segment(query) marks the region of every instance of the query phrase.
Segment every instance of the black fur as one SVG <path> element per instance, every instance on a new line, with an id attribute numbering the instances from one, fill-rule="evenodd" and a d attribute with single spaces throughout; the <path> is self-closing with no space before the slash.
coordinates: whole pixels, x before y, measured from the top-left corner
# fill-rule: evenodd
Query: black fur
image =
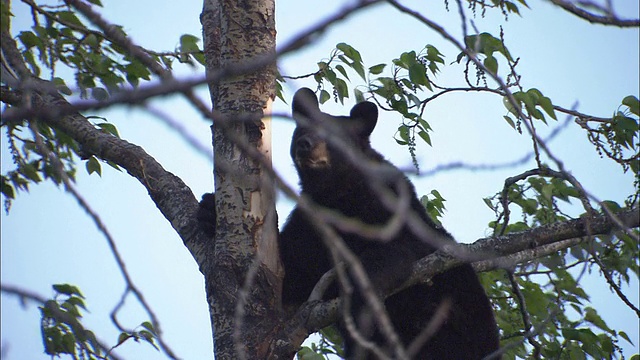
<path id="1" fill-rule="evenodd" d="M 355 105 L 348 116 L 333 116 L 320 112 L 315 94 L 304 87 L 296 93 L 293 100 L 293 117 L 299 120 L 291 144 L 291 155 L 299 175 L 302 191 L 318 204 L 371 225 L 384 225 L 392 215 L 371 188 L 368 178 L 359 172 L 341 151 L 337 150 L 332 142 L 326 142 L 316 125 L 322 122 L 330 122 L 341 129 L 343 140 L 368 160 L 390 170 L 383 175 L 385 188 L 398 194 L 398 180 L 410 193 L 412 210 L 419 215 L 426 224 L 452 240 L 449 234 L 430 219 L 419 201 L 412 185 L 400 171 L 389 163 L 370 146 L 369 137 L 376 124 L 378 111 L 374 103 L 365 102 Z M 415 285 L 385 299 L 385 307 L 402 342 L 408 347 L 425 328 L 442 302 L 447 301 L 451 305 L 444 322 L 420 349 L 414 359 L 480 359 L 499 348 L 498 333 L 491 306 L 477 277 L 470 265 L 463 265 L 433 277 L 429 284 Z M 285 269 L 282 298 L 285 308 L 297 307 L 306 301 L 317 281 L 334 265 L 321 237 L 302 210 L 295 208 L 279 236 L 280 255 Z M 337 231 L 350 249 L 358 256 L 379 294 L 387 292 L 402 284 L 409 274 L 415 261 L 433 252 L 434 248 L 418 238 L 405 226 L 389 241 L 383 242 L 365 238 L 359 234 Z M 351 312 L 358 323 L 359 329 L 385 351 L 389 351 L 388 345 L 368 314 L 365 302 L 354 284 Z M 212 206 L 213 196 L 207 193 L 203 198 L 199 218 L 210 234 L 215 232 L 215 210 Z M 358 347 L 342 326 L 347 357 L 353 359 L 375 358 Z M 334 287 L 325 297 L 335 297 L 338 293 Z"/>

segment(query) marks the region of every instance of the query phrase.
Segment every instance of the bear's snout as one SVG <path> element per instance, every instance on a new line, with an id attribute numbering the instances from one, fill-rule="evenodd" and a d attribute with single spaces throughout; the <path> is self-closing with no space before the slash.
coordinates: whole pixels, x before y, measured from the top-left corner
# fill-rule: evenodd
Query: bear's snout
<path id="1" fill-rule="evenodd" d="M 305 135 L 298 138 L 295 142 L 295 150 L 294 152 L 296 164 L 300 167 L 316 168 L 323 168 L 329 166 L 329 155 L 327 149 L 326 142 L 307 135 Z"/>

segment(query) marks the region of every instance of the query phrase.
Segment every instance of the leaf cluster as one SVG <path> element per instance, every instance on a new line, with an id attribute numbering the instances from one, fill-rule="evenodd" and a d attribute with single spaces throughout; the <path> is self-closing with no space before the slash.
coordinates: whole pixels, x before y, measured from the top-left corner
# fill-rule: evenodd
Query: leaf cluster
<path id="1" fill-rule="evenodd" d="M 48 77 L 52 85 L 63 95 L 94 99 L 100 101 L 107 100 L 111 95 L 124 89 L 137 87 L 141 82 L 151 80 L 151 69 L 126 49 L 118 45 L 102 31 L 92 26 L 88 20 L 81 16 L 69 5 L 49 6 L 41 5 L 33 1 L 25 1 L 32 9 L 32 26 L 27 30 L 20 31 L 17 36 L 21 56 L 35 77 Z M 26 119 L 21 122 L 1 122 L 6 131 L 15 168 L 0 175 L 0 190 L 5 197 L 5 210 L 8 211 L 18 191 L 29 191 L 29 184 L 35 184 L 50 178 L 56 185 L 61 185 L 63 176 L 74 182 L 78 158 L 85 160 L 86 172 L 101 175 L 101 161 L 94 154 L 88 153 L 66 134 L 41 122 L 34 128 L 28 129 Z M 143 49 L 157 63 L 170 70 L 174 59 L 190 64 L 194 61 L 204 65 L 204 57 L 198 45 L 199 38 L 186 34 L 181 37 L 175 53 L 158 53 Z M 102 119 L 94 125 L 107 133 L 119 137 L 116 126 Z M 111 31 L 125 38 L 126 34 L 121 26 L 112 25 Z M 18 100 L 6 103 L 10 106 L 21 106 L 22 92 L 16 89 Z M 68 85 L 64 78 L 74 78 L 74 85 Z M 12 16 L 3 4 L 3 16 Z M 99 0 L 92 0 L 92 5 L 103 6 Z M 43 145 L 39 149 L 37 140 L 42 140 Z M 106 162 L 110 166 L 119 169 L 114 163 Z M 42 69 L 50 73 L 45 76 Z M 71 88 L 78 88 L 77 93 Z"/>
<path id="2" fill-rule="evenodd" d="M 543 95 L 541 91 L 535 88 L 533 88 L 526 91 L 518 91 L 513 93 L 512 95 L 518 105 L 518 109 L 514 108 L 508 97 L 504 97 L 503 102 L 508 111 L 516 117 L 517 121 L 524 120 L 522 117 L 536 119 L 541 121 L 545 124 L 547 124 L 545 113 L 554 120 L 557 120 L 557 116 L 553 105 L 551 99 Z M 521 132 L 520 127 L 512 120 L 510 116 L 506 115 L 503 117 L 511 127 L 520 132 Z M 545 112 L 543 113 L 540 109 L 541 109 Z"/>
<path id="3" fill-rule="evenodd" d="M 76 142 L 64 133 L 41 123 L 37 123 L 36 128 L 37 133 L 41 134 L 40 138 L 45 149 L 39 148 L 33 131 L 25 133 L 26 128 L 21 124 L 6 125 L 9 142 L 9 147 L 15 168 L 0 176 L 0 186 L 2 194 L 5 195 L 5 210 L 9 211 L 11 200 L 15 198 L 17 190 L 28 191 L 30 184 L 36 184 L 41 182 L 45 179 L 49 179 L 59 186 L 62 182 L 62 175 L 74 181 L 76 172 L 73 159 L 73 154 L 78 154 L 80 150 Z M 56 154 L 58 162 L 53 162 L 45 151 Z"/>
<path id="4" fill-rule="evenodd" d="M 483 64 L 491 73 L 496 74 L 498 73 L 498 62 L 494 54 L 499 53 L 500 54 L 509 61 L 513 61 L 512 57 L 501 39 L 497 38 L 487 32 L 476 35 L 469 35 L 465 37 L 466 52 L 461 52 L 457 57 L 456 62 L 460 63 L 463 58 L 468 58 L 470 53 L 471 56 L 484 55 Z"/>
<path id="5" fill-rule="evenodd" d="M 405 52 L 391 62 L 391 77 L 384 74 L 387 64 L 378 64 L 365 68 L 363 60 L 359 52 L 348 44 L 340 43 L 332 53 L 329 60 L 318 62 L 318 71 L 313 74 L 315 80 L 320 91 L 319 97 L 321 104 L 333 98 L 326 88 L 329 88 L 335 100 L 343 103 L 344 99 L 349 97 L 348 84 L 350 80 L 348 68 L 354 72 L 363 80 L 367 82 L 367 91 L 384 109 L 394 111 L 402 115 L 403 121 L 394 137 L 397 143 L 408 147 L 417 169 L 418 165 L 415 155 L 416 135 L 428 144 L 432 144 L 429 134 L 431 128 L 427 121 L 422 117 L 422 100 L 416 95 L 422 91 L 433 91 L 435 85 L 432 79 L 440 70 L 440 66 L 444 65 L 444 56 L 434 45 L 428 45 L 418 53 L 414 51 Z M 353 91 L 355 99 L 359 102 L 365 100 L 365 93 L 356 86 Z"/>
<path id="6" fill-rule="evenodd" d="M 481 16 L 485 16 L 487 9 L 495 9 L 500 10 L 506 19 L 508 19 L 508 15 L 512 13 L 520 16 L 520 9 L 519 4 L 529 9 L 529 7 L 525 0 L 517 0 L 517 3 L 512 1 L 502 0 L 468 0 L 468 6 L 475 16 L 480 11 Z M 448 4 L 448 0 L 446 3 Z"/>
<path id="7" fill-rule="evenodd" d="M 151 345 L 158 350 L 156 343 L 157 333 L 151 322 L 145 321 L 136 329 L 129 331 L 123 331 L 118 337 L 116 345 L 109 349 L 105 348 L 98 340 L 93 332 L 85 328 L 82 324 L 82 310 L 87 311 L 84 297 L 79 289 L 75 286 L 67 284 L 54 284 L 53 288 L 55 295 L 53 299 L 47 301 L 39 307 L 41 314 L 41 331 L 45 353 L 52 356 L 70 355 L 73 359 L 89 360 L 112 359 L 111 351 L 131 339 L 137 342 L 143 341 Z"/>
<path id="8" fill-rule="evenodd" d="M 638 185 L 640 169 L 640 154 L 638 144 L 638 130 L 640 127 L 640 100 L 635 96 L 629 95 L 622 100 L 621 104 L 614 113 L 611 121 L 600 122 L 594 130 L 588 126 L 589 118 L 581 119 L 581 124 L 588 132 L 588 138 L 595 147 L 601 157 L 605 156 L 621 165 L 625 172 L 631 169 L 636 176 L 636 185 Z"/>
<path id="9" fill-rule="evenodd" d="M 320 103 L 324 103 L 333 97 L 337 101 L 343 103 L 345 98 L 349 98 L 347 81 L 351 81 L 347 69 L 351 69 L 365 81 L 365 72 L 362 58 L 359 52 L 351 46 L 345 43 L 339 43 L 331 53 L 329 59 L 321 61 L 317 63 L 318 69 L 313 75 L 314 80 L 318 83 L 318 89 L 320 90 L 319 99 Z M 325 88 L 325 81 L 331 91 L 331 95 Z"/>
<path id="10" fill-rule="evenodd" d="M 86 310 L 84 297 L 78 288 L 72 285 L 64 284 L 57 284 L 52 286 L 56 294 L 54 299 L 46 301 L 43 306 L 39 307 L 41 314 L 41 331 L 45 353 L 52 356 L 70 355 L 74 359 L 108 359 L 109 355 L 105 349 L 101 346 L 93 332 L 84 328 L 80 322 L 82 317 L 81 310 Z"/>
<path id="11" fill-rule="evenodd" d="M 6 129 L 9 148 L 15 168 L 0 175 L 0 189 L 5 198 L 5 211 L 9 211 L 12 201 L 16 196 L 18 191 L 29 191 L 29 185 L 37 184 L 45 180 L 50 180 L 59 187 L 63 182 L 63 176 L 74 182 L 77 171 L 76 163 L 78 158 L 87 160 L 86 169 L 89 174 L 96 173 L 101 176 L 101 164 L 97 157 L 84 151 L 80 145 L 63 131 L 49 126 L 42 122 L 33 122 L 31 128 L 26 127 L 26 122 L 3 124 Z M 102 131 L 119 138 L 118 131 L 114 125 L 100 120 L 94 125 Z M 106 163 L 119 171 L 118 166 L 110 161 Z"/>
<path id="12" fill-rule="evenodd" d="M 616 358 L 620 353 L 619 340 L 633 343 L 626 333 L 610 329 L 593 308 L 589 306 L 589 297 L 581 286 L 575 272 L 568 269 L 581 266 L 583 271 L 593 271 L 596 264 L 598 271 L 606 272 L 609 278 L 614 279 L 618 288 L 624 284 L 629 284 L 631 272 L 638 276 L 639 258 L 637 250 L 640 245 L 638 241 L 621 230 L 609 235 L 600 235 L 584 241 L 568 249 L 561 250 L 532 262 L 515 266 L 514 272 L 518 277 L 518 288 L 525 300 L 526 309 L 519 303 L 512 284 L 506 279 L 504 271 L 495 271 L 480 275 L 496 309 L 499 326 L 503 332 L 503 345 L 511 345 L 506 355 L 507 360 L 526 356 L 528 350 L 524 340 L 530 338 L 537 343 L 544 358 L 571 359 L 582 359 L 589 355 L 595 358 L 609 359 Z M 559 202 L 568 203 L 573 199 L 581 199 L 580 192 L 566 180 L 553 177 L 532 176 L 522 183 L 514 183 L 492 198 L 485 199 L 485 203 L 497 214 L 497 220 L 489 224 L 496 235 L 523 231 L 542 225 L 566 220 L 570 217 L 562 212 Z M 499 211 L 506 204 L 515 206 L 523 219 L 509 223 L 509 215 L 515 209 Z M 612 201 L 602 202 L 612 212 L 620 211 L 621 207 Z M 527 314 L 532 328 L 528 330 L 523 321 L 523 311 Z"/>
<path id="13" fill-rule="evenodd" d="M 98 101 L 107 99 L 109 95 L 127 83 L 131 86 L 137 86 L 141 80 L 150 80 L 150 71 L 138 60 L 132 57 L 125 49 L 112 43 L 104 33 L 93 29 L 70 8 L 44 8 L 33 3 L 34 15 L 31 29 L 20 32 L 18 38 L 22 45 L 22 55 L 35 76 L 41 76 L 42 65 L 50 71 L 51 77 L 61 93 L 71 95 L 72 91 L 61 77 L 57 77 L 57 66 L 64 65 L 67 70 L 72 72 L 81 97 L 86 98 L 90 96 Z M 113 31 L 126 35 L 121 26 L 114 26 Z"/>
<path id="14" fill-rule="evenodd" d="M 434 189 L 428 194 L 421 197 L 420 201 L 430 218 L 438 225 L 442 225 L 440 220 L 444 214 L 446 208 L 444 204 L 445 200 L 438 191 Z"/>
<path id="15" fill-rule="evenodd" d="M 527 358 L 531 350 L 525 344 L 529 338 L 536 344 L 542 358 L 565 359 L 585 359 L 589 356 L 599 359 L 616 359 L 622 353 L 618 344 L 620 340 L 633 343 L 625 332 L 612 330 L 598 314 L 596 310 L 588 305 L 589 297 L 580 286 L 578 281 L 559 259 L 561 255 L 551 256 L 559 263 L 532 264 L 515 267 L 514 273 L 519 274 L 516 286 L 525 300 L 524 306 L 518 301 L 512 284 L 508 280 L 504 271 L 495 271 L 479 274 L 496 311 L 496 317 L 502 336 L 502 346 L 506 348 L 505 359 Z M 528 329 L 523 322 L 523 310 L 527 315 L 528 323 L 532 327 Z"/>

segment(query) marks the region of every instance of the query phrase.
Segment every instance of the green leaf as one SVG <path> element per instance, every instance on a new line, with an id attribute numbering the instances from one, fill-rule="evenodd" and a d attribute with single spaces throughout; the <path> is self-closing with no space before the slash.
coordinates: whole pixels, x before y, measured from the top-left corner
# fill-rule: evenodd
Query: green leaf
<path id="1" fill-rule="evenodd" d="M 636 159 L 638 158 L 630 160 L 629 165 L 630 166 L 633 173 L 638 173 L 640 170 L 640 159 Z"/>
<path id="2" fill-rule="evenodd" d="M 314 350 L 309 347 L 305 346 L 300 349 L 297 354 L 299 360 L 325 360 L 324 356 L 315 352 Z"/>
<path id="3" fill-rule="evenodd" d="M 124 69 L 127 75 L 132 76 L 137 78 L 141 78 L 146 80 L 150 80 L 150 70 L 144 65 L 138 61 L 132 61 L 124 67 Z"/>
<path id="4" fill-rule="evenodd" d="M 532 95 L 528 92 L 522 92 L 521 91 L 513 93 L 513 97 L 517 100 L 522 104 L 524 104 L 527 111 L 531 113 L 534 109 L 535 107 L 535 103 L 531 96 Z"/>
<path id="5" fill-rule="evenodd" d="M 86 164 L 86 169 L 89 175 L 90 175 L 95 172 L 96 173 L 100 176 L 101 176 L 101 165 L 95 156 L 91 156 L 88 160 Z"/>
<path id="6" fill-rule="evenodd" d="M 401 67 L 405 69 L 409 69 L 411 66 L 417 62 L 417 56 L 415 51 L 409 51 L 411 52 L 406 52 L 400 55 L 399 62 L 395 63 Z"/>
<path id="7" fill-rule="evenodd" d="M 580 334 L 579 330 L 570 328 L 563 328 L 561 330 L 563 337 L 567 340 L 579 340 L 580 338 Z"/>
<path id="8" fill-rule="evenodd" d="M 358 74 L 363 80 L 366 80 L 366 76 L 363 64 L 361 63 L 363 62 L 355 62 L 349 65 L 351 65 L 351 66 Z"/>
<path id="9" fill-rule="evenodd" d="M 428 45 L 426 46 L 427 52 L 427 56 L 426 54 L 427 59 L 433 62 L 444 64 L 444 60 L 442 56 L 442 55 L 437 48 L 432 45 Z"/>
<path id="10" fill-rule="evenodd" d="M 419 117 L 417 120 L 420 128 L 424 129 L 426 131 L 431 129 L 431 128 L 428 122 L 423 118 Z M 419 105 L 419 102 L 416 102 L 416 105 Z"/>
<path id="11" fill-rule="evenodd" d="M 194 57 L 195 60 L 203 66 L 205 66 L 206 60 L 204 54 L 205 53 L 199 52 L 197 53 L 190 54 Z"/>
<path id="12" fill-rule="evenodd" d="M 319 102 L 322 104 L 323 104 L 327 101 L 331 99 L 331 97 L 329 93 L 325 90 L 321 90 L 319 98 Z"/>
<path id="13" fill-rule="evenodd" d="M 15 197 L 15 191 L 13 187 L 9 182 L 8 178 L 3 175 L 0 178 L 0 192 L 8 198 L 10 199 L 14 199 Z"/>
<path id="14" fill-rule="evenodd" d="M 151 343 L 153 343 L 153 340 L 154 336 L 151 332 L 144 330 L 141 331 L 137 333 L 147 341 Z"/>
<path id="15" fill-rule="evenodd" d="M 27 50 L 35 46 L 42 46 L 43 44 L 42 40 L 32 32 L 30 31 L 22 31 L 18 36 L 18 37 Z"/>
<path id="16" fill-rule="evenodd" d="M 511 57 L 509 53 L 502 43 L 500 39 L 495 37 L 488 33 L 482 33 L 478 35 L 472 35 L 465 37 L 465 44 L 468 49 L 476 53 L 481 53 L 491 57 L 494 52 L 498 52 L 511 61 Z M 462 52 L 458 57 L 458 63 L 464 54 Z"/>
<path id="17" fill-rule="evenodd" d="M 509 98 L 505 96 L 504 98 L 503 96 L 503 104 L 508 111 L 514 115 L 518 117 L 519 117 L 519 114 L 517 110 L 512 104 L 509 100 Z M 515 100 L 518 101 L 520 101 L 516 98 L 515 97 L 515 93 L 514 96 Z"/>
<path id="18" fill-rule="evenodd" d="M 95 125 L 99 127 L 100 127 L 103 132 L 110 134 L 116 137 L 120 138 L 118 131 L 115 125 L 105 122 L 103 123 L 99 123 Z"/>
<path id="19" fill-rule="evenodd" d="M 503 117 L 511 127 L 515 130 L 516 130 L 516 127 L 514 121 L 508 116 L 507 115 L 503 116 Z"/>
<path id="20" fill-rule="evenodd" d="M 491 73 L 496 74 L 497 74 L 498 68 L 498 64 L 497 60 L 494 56 L 490 55 L 488 55 L 484 60 L 484 65 Z"/>
<path id="21" fill-rule="evenodd" d="M 383 71 L 386 66 L 384 63 L 382 64 L 375 65 L 369 68 L 369 72 L 374 75 L 377 75 L 383 72 Z"/>
<path id="22" fill-rule="evenodd" d="M 620 128 L 621 129 L 631 131 L 637 131 L 638 129 L 638 124 L 634 119 L 624 116 L 617 116 L 614 118 L 616 126 Z"/>
<path id="23" fill-rule="evenodd" d="M 543 96 L 538 101 L 538 103 L 546 113 L 550 116 L 555 120 L 557 120 L 557 119 L 553 105 L 550 99 L 550 98 Z"/>
<path id="24" fill-rule="evenodd" d="M 554 187 L 552 184 L 547 184 L 542 187 L 541 193 L 545 199 L 546 198 L 547 200 L 551 200 L 553 195 Z"/>
<path id="25" fill-rule="evenodd" d="M 74 355 L 76 354 L 75 347 L 76 340 L 74 335 L 71 333 L 67 333 L 63 335 L 61 340 L 59 344 L 61 345 L 62 349 L 60 352 L 69 354 Z"/>
<path id="26" fill-rule="evenodd" d="M 432 146 L 430 139 L 430 138 L 429 134 L 425 131 L 419 131 L 418 134 L 428 145 Z"/>
<path id="27" fill-rule="evenodd" d="M 68 87 L 63 79 L 58 77 L 54 77 L 51 82 L 55 85 L 59 92 L 65 95 L 70 95 L 74 92 Z"/>
<path id="28" fill-rule="evenodd" d="M 67 301 L 65 301 L 61 304 L 61 308 L 63 308 L 70 315 L 78 319 L 82 317 L 77 307 L 73 304 Z"/>
<path id="29" fill-rule="evenodd" d="M 518 8 L 514 3 L 507 1 L 504 2 L 504 3 L 508 11 L 516 14 L 520 15 L 519 9 Z"/>
<path id="30" fill-rule="evenodd" d="M 626 333 L 627 332 L 622 331 L 618 331 L 618 336 L 622 337 L 624 339 L 628 342 L 633 345 L 633 343 L 629 337 Z"/>
<path id="31" fill-rule="evenodd" d="M 82 298 L 75 296 L 71 296 L 70 298 L 65 301 L 75 306 L 78 306 L 86 310 L 86 306 L 84 301 Z"/>
<path id="32" fill-rule="evenodd" d="M 413 62 L 409 67 L 409 78 L 412 83 L 429 87 L 430 86 L 428 78 L 426 76 L 426 70 L 423 64 L 418 62 Z"/>
<path id="33" fill-rule="evenodd" d="M 125 332 L 122 332 L 118 337 L 118 339 L 117 344 L 121 344 L 123 343 L 131 337 L 131 335 Z"/>
<path id="34" fill-rule="evenodd" d="M 183 52 L 191 52 L 200 51 L 198 44 L 200 40 L 199 38 L 193 35 L 189 34 L 183 34 L 180 38 L 180 50 Z"/>
<path id="35" fill-rule="evenodd" d="M 409 130 L 407 126 L 405 125 L 401 125 L 398 129 L 398 134 L 400 138 L 401 139 L 399 139 L 395 137 L 394 138 L 399 145 L 407 145 L 409 142 Z"/>
<path id="36" fill-rule="evenodd" d="M 348 98 L 349 97 L 348 92 L 348 87 L 345 81 L 341 79 L 336 79 L 334 86 L 335 89 L 337 93 L 338 99 L 341 103 L 342 105 L 344 102 L 344 98 Z"/>
<path id="37" fill-rule="evenodd" d="M 61 22 L 80 27 L 84 29 L 86 28 L 82 22 L 77 17 L 74 12 L 70 11 L 60 11 L 56 13 L 55 13 L 61 21 Z"/>
<path id="38" fill-rule="evenodd" d="M 597 327 L 609 333 L 614 334 L 615 334 L 615 332 L 607 326 L 603 319 L 599 316 L 595 309 L 591 308 L 592 307 L 588 307 L 584 310 L 586 310 L 585 316 L 585 320 L 591 323 Z"/>
<path id="39" fill-rule="evenodd" d="M 636 97 L 631 95 L 626 97 L 622 100 L 622 104 L 627 106 L 632 113 L 638 116 L 640 116 L 640 100 Z"/>
<path id="40" fill-rule="evenodd" d="M 92 89 L 91 90 L 91 94 L 94 99 L 98 101 L 105 101 L 109 99 L 109 94 L 106 89 L 100 87 L 96 87 Z"/>
<path id="41" fill-rule="evenodd" d="M 324 336 L 330 341 L 335 344 L 339 344 L 343 341 L 342 336 L 340 332 L 336 327 L 337 326 L 328 326 L 320 330 L 320 333 Z"/>
<path id="42" fill-rule="evenodd" d="M 337 49 L 343 52 L 345 56 L 346 56 L 353 61 L 357 63 L 362 63 L 362 59 L 360 53 L 355 49 L 351 46 L 345 43 L 340 43 L 336 45 Z"/>
<path id="43" fill-rule="evenodd" d="M 492 210 L 496 209 L 495 208 L 490 198 L 483 198 L 484 203 Z"/>
<path id="44" fill-rule="evenodd" d="M 538 203 L 536 200 L 532 199 L 527 199 L 518 203 L 522 208 L 524 212 L 531 215 L 535 214 L 536 211 L 538 207 Z"/>
<path id="45" fill-rule="evenodd" d="M 600 203 L 601 208 L 602 207 L 606 207 L 607 209 L 608 210 L 615 213 L 621 210 L 621 206 L 617 203 L 614 201 L 609 200 L 605 200 Z"/>
<path id="46" fill-rule="evenodd" d="M 346 71 L 342 65 L 336 65 L 335 68 L 336 69 L 347 79 L 349 80 L 349 78 Z"/>
<path id="47" fill-rule="evenodd" d="M 22 174 L 27 178 L 37 183 L 43 181 L 38 173 L 38 169 L 33 161 L 32 163 L 31 163 L 27 163 L 23 164 L 20 168 Z"/>
<path id="48" fill-rule="evenodd" d="M 356 103 L 359 103 L 365 101 L 363 92 L 360 90 L 356 88 L 353 89 L 354 95 L 354 97 L 356 101 Z"/>
<path id="49" fill-rule="evenodd" d="M 51 287 L 58 293 L 68 295 L 76 295 L 80 297 L 80 298 L 84 298 L 84 297 L 78 288 L 75 286 L 67 284 L 55 284 Z"/>
<path id="50" fill-rule="evenodd" d="M 327 67 L 323 72 L 326 78 L 330 83 L 335 85 L 337 79 L 337 75 L 336 74 L 331 68 Z"/>
<path id="51" fill-rule="evenodd" d="M 141 326 L 150 331 L 151 333 L 156 334 L 156 331 L 152 323 L 148 321 L 144 321 L 146 322 L 141 323 Z"/>
<path id="52" fill-rule="evenodd" d="M 434 189 L 429 193 L 433 195 L 435 199 L 439 200 L 440 202 L 444 202 L 445 200 L 442 196 L 437 190 Z M 444 208 L 444 206 L 441 207 Z"/>
<path id="53" fill-rule="evenodd" d="M 391 107 L 398 112 L 404 115 L 406 115 L 408 110 L 408 106 L 404 98 L 399 98 L 401 99 L 397 100 L 392 99 L 390 102 Z"/>

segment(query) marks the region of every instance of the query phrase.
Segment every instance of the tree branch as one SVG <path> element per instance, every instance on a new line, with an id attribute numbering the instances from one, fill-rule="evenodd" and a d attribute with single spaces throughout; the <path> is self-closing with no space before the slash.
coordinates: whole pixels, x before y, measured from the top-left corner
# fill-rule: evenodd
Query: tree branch
<path id="1" fill-rule="evenodd" d="M 595 24 L 607 25 L 621 27 L 640 27 L 640 19 L 621 19 L 615 16 L 612 12 L 608 11 L 606 16 L 596 15 L 576 6 L 572 3 L 564 0 L 551 0 L 552 3 L 574 15 Z"/>
<path id="2" fill-rule="evenodd" d="M 454 247 L 466 247 L 471 253 L 486 254 L 495 254 L 496 258 L 488 258 L 481 262 L 484 271 L 500 267 L 503 257 L 512 255 L 520 252 L 533 250 L 565 240 L 609 233 L 618 229 L 614 221 L 607 215 L 596 215 L 542 226 L 526 231 L 509 234 L 497 237 L 480 239 L 470 245 L 460 244 L 453 244 Z M 407 286 L 430 278 L 438 273 L 464 262 L 447 254 L 448 250 L 445 246 L 431 255 L 418 261 L 411 277 L 403 286 Z M 616 213 L 617 218 L 628 228 L 635 228 L 640 226 L 640 208 L 633 208 Z M 534 259 L 532 258 L 527 259 L 523 258 L 521 262 Z M 565 244 L 571 246 L 574 242 L 568 242 Z"/>

